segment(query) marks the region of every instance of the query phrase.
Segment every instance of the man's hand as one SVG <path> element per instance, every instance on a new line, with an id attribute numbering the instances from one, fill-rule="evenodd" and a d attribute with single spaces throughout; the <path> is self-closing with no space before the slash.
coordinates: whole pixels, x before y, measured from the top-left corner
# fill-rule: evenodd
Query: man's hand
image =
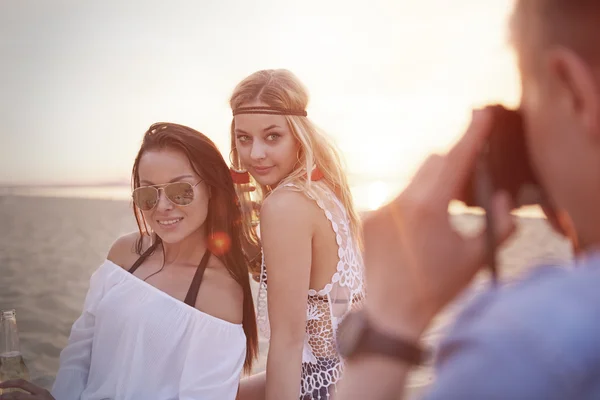
<path id="1" fill-rule="evenodd" d="M 406 189 L 392 202 L 368 216 L 364 223 L 365 262 L 367 273 L 368 296 L 367 305 L 371 319 L 380 329 L 409 338 L 418 338 L 438 311 L 456 296 L 471 280 L 484 262 L 486 244 L 484 231 L 475 237 L 465 237 L 452 228 L 448 211 L 449 204 L 463 187 L 475 163 L 476 158 L 490 131 L 491 117 L 487 109 L 474 112 L 472 124 L 466 133 L 447 155 L 432 155 L 422 166 Z M 506 194 L 495 194 L 492 203 L 496 227 L 495 234 L 499 243 L 507 239 L 514 230 L 514 221 L 510 214 L 509 199 Z"/>
<path id="2" fill-rule="evenodd" d="M 0 383 L 0 389 L 21 389 L 27 392 L 11 392 L 0 395 L 0 400 L 55 400 L 54 398 L 47 390 L 37 386 L 25 380 L 19 379 L 14 380 L 10 380 Z"/>
<path id="3" fill-rule="evenodd" d="M 542 204 L 541 208 L 545 214 L 548 222 L 555 232 L 566 237 L 571 243 L 574 255 L 578 255 L 581 251 L 578 236 L 573 222 L 569 214 L 563 210 L 557 210 L 548 204 Z"/>

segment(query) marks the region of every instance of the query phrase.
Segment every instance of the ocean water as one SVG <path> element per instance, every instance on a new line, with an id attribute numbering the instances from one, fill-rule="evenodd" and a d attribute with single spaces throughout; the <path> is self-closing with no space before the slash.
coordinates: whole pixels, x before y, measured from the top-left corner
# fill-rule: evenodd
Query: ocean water
<path id="1" fill-rule="evenodd" d="M 16 308 L 22 353 L 30 370 L 33 381 L 47 388 L 51 385 L 58 367 L 58 358 L 60 351 L 66 344 L 71 326 L 81 311 L 91 274 L 103 261 L 112 242 L 122 234 L 133 231 L 136 226 L 127 201 L 23 196 L 0 196 L 0 309 Z"/>
<path id="2" fill-rule="evenodd" d="M 0 309 L 16 308 L 23 356 L 30 370 L 33 382 L 50 389 L 59 365 L 59 353 L 66 344 L 72 323 L 80 314 L 91 274 L 102 263 L 113 241 L 121 235 L 136 230 L 130 201 L 92 198 L 88 192 L 79 192 L 79 196 L 65 197 L 56 197 L 65 193 L 54 192 L 32 193 L 26 195 L 0 194 Z M 549 260 L 563 260 L 572 257 L 569 244 L 550 230 L 544 220 L 539 218 L 520 218 L 520 231 L 500 253 L 500 269 L 503 279 L 510 281 L 521 278 L 534 263 Z M 455 313 L 465 301 L 486 288 L 486 277 L 483 273 L 459 300 L 438 317 L 423 339 L 428 345 L 435 347 L 452 322 Z M 461 230 L 471 231 L 481 226 L 482 218 L 476 215 L 455 215 L 454 220 Z M 412 387 L 424 387 L 435 378 L 429 365 L 414 372 L 411 377 Z M 260 358 L 255 372 L 264 368 L 268 343 L 262 341 Z M 128 192 L 118 189 L 113 192 L 115 198 Z"/>

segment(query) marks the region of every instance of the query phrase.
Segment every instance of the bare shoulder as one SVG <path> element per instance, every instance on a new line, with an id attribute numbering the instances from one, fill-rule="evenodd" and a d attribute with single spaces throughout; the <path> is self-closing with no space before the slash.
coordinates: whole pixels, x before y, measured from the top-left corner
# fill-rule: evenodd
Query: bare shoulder
<path id="1" fill-rule="evenodd" d="M 302 192 L 291 188 L 282 188 L 277 190 L 267 197 L 263 203 L 260 212 L 261 224 L 272 222 L 283 221 L 288 220 L 305 221 L 311 218 L 317 207 L 316 203 Z"/>
<path id="2" fill-rule="evenodd" d="M 140 237 L 140 233 L 136 231 L 119 237 L 112 245 L 107 255 L 107 259 L 115 264 L 127 269 L 136 261 L 139 256 L 136 252 L 135 249 L 136 244 Z M 146 236 L 145 235 L 143 248 L 146 249 L 150 244 L 151 238 Z"/>
<path id="3" fill-rule="evenodd" d="M 231 275 L 222 261 L 214 255 L 210 261 L 206 270 L 197 302 L 198 308 L 202 311 L 229 322 L 237 324 L 242 322 L 244 294 L 242 287 Z"/>

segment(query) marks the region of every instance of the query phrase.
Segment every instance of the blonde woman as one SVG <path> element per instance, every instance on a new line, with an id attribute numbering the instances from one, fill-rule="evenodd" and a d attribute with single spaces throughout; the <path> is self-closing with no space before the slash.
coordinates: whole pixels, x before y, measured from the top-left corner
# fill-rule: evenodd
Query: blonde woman
<path id="1" fill-rule="evenodd" d="M 230 100 L 233 116 L 231 131 L 231 152 L 232 172 L 244 201 L 251 201 L 247 185 L 256 187 L 253 200 L 259 204 L 260 234 L 263 253 L 257 306 L 259 331 L 269 339 L 266 373 L 242 381 L 239 399 L 264 398 L 270 400 L 325 399 L 331 396 L 343 372 L 343 362 L 336 351 L 336 331 L 339 323 L 349 311 L 360 306 L 364 297 L 363 264 L 359 247 L 359 218 L 354 208 L 349 187 L 336 150 L 306 116 L 308 96 L 304 87 L 292 73 L 286 70 L 263 70 L 252 74 L 237 85 Z M 252 223 L 254 207 L 247 206 L 246 223 Z"/>

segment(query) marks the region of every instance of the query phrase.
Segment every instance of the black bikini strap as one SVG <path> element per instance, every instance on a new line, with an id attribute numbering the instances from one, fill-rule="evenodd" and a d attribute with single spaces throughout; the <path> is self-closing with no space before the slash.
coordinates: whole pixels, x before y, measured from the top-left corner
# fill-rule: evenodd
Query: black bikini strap
<path id="1" fill-rule="evenodd" d="M 158 244 L 158 242 L 156 242 L 156 243 L 150 246 L 135 262 L 129 270 L 129 272 L 133 274 L 135 271 L 146 259 L 156 248 Z"/>
<path id="2" fill-rule="evenodd" d="M 204 273 L 211 255 L 210 251 L 207 249 L 198 267 L 191 284 L 187 294 L 184 302 L 190 306 L 195 307 L 196 300 L 203 277 Z"/>

